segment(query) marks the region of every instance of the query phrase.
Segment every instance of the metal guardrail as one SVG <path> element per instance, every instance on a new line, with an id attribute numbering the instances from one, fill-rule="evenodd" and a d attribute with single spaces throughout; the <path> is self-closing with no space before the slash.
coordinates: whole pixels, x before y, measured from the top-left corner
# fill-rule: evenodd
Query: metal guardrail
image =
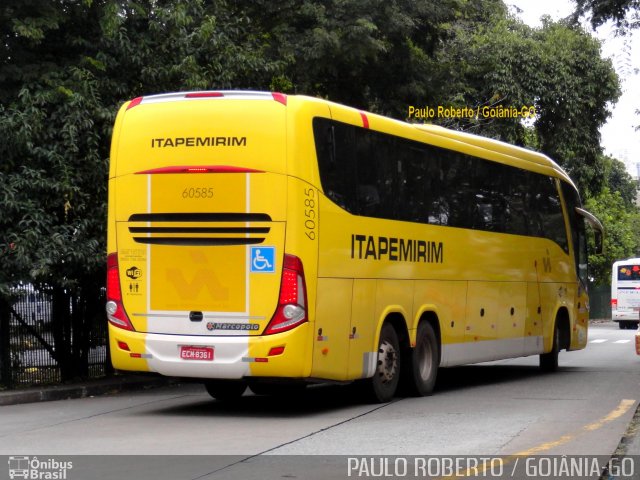
<path id="1" fill-rule="evenodd" d="M 598 286 L 589 286 L 590 312 L 590 319 L 612 319 L 611 304 L 611 286 L 607 285 L 600 285 Z"/>
<path id="2" fill-rule="evenodd" d="M 8 331 L 9 342 L 5 338 L 0 344 L 0 358 L 4 365 L 0 379 L 0 385 L 10 388 L 59 383 L 64 380 L 63 361 L 83 363 L 73 367 L 79 372 L 83 372 L 82 377 L 96 378 L 105 375 L 108 361 L 106 320 L 103 315 L 92 315 L 94 318 L 82 318 L 74 317 L 74 307 L 78 309 L 81 304 L 77 298 L 68 298 L 68 305 L 64 304 L 62 310 L 65 318 L 54 318 L 54 298 L 52 292 L 46 289 L 37 289 L 28 283 L 14 288 L 11 302 L 8 309 L 3 314 L 9 318 L 0 319 L 0 336 L 4 337 Z M 103 305 L 104 298 L 92 299 Z"/>

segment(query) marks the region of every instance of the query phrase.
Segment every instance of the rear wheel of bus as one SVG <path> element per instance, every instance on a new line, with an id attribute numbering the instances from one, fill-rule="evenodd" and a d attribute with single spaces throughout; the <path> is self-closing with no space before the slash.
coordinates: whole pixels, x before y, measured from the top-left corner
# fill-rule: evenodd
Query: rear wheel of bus
<path id="1" fill-rule="evenodd" d="M 373 377 L 367 380 L 367 394 L 372 401 L 382 403 L 391 401 L 395 394 L 397 389 L 400 376 L 401 359 L 399 341 L 397 333 L 393 326 L 389 323 L 385 323 L 381 329 L 378 347 L 376 369 Z"/>
<path id="2" fill-rule="evenodd" d="M 428 321 L 424 321 L 419 324 L 416 336 L 416 344 L 411 353 L 408 364 L 405 371 L 403 380 L 406 391 L 409 395 L 418 396 L 423 396 L 430 395 L 433 391 L 435 385 L 439 363 L 439 346 L 437 337 L 433 327 Z"/>
<path id="3" fill-rule="evenodd" d="M 244 381 L 238 380 L 228 380 L 219 379 L 215 380 L 209 380 L 204 383 L 206 389 L 210 396 L 220 401 L 227 401 L 234 400 L 242 396 L 246 389 L 247 385 Z"/>

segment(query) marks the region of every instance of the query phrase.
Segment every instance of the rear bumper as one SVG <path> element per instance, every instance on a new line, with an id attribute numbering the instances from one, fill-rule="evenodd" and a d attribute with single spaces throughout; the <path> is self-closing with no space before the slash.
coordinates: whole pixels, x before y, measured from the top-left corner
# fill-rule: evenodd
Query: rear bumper
<path id="1" fill-rule="evenodd" d="M 613 311 L 612 314 L 612 321 L 639 321 L 639 312 L 635 311 Z"/>
<path id="2" fill-rule="evenodd" d="M 126 331 L 109 325 L 109 331 L 112 365 L 119 370 L 156 372 L 166 376 L 211 379 L 240 379 L 246 377 L 263 377 L 306 378 L 310 375 L 311 354 L 309 327 L 308 322 L 288 332 L 266 336 L 203 336 L 152 334 Z M 181 346 L 209 347 L 213 349 L 213 360 L 185 360 L 180 357 Z M 268 355 L 273 347 L 284 347 L 284 351 L 276 355 Z"/>

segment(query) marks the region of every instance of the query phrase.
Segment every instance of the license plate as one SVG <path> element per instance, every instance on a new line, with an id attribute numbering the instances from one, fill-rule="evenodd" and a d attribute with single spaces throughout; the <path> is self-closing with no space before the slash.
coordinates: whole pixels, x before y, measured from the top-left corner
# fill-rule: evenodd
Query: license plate
<path id="1" fill-rule="evenodd" d="M 184 360 L 213 361 L 214 357 L 214 349 L 211 347 L 185 346 L 180 346 L 180 358 Z"/>

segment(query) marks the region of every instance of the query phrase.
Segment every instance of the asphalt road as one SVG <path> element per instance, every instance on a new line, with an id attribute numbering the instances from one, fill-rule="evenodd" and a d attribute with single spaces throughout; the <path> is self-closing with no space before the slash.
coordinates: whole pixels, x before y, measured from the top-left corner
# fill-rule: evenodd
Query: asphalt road
<path id="1" fill-rule="evenodd" d="M 194 384 L 101 397 L 0 407 L 0 455 L 114 455 L 221 455 L 225 457 L 157 462 L 161 476 L 175 466 L 181 474 L 165 478 L 241 478 L 259 477 L 256 465 L 277 462 L 272 455 L 418 455 L 486 455 L 505 458 L 515 455 L 612 455 L 627 431 L 640 399 L 640 358 L 634 353 L 634 330 L 619 330 L 612 322 L 592 326 L 587 350 L 560 354 L 560 371 L 543 375 L 537 368 L 537 357 L 526 358 L 441 370 L 434 396 L 423 398 L 401 398 L 384 405 L 360 404 L 351 388 L 343 386 L 319 386 L 311 388 L 301 397 L 289 400 L 247 394 L 231 405 L 213 401 L 200 385 Z M 330 478 L 334 467 L 344 474 L 346 461 L 343 457 L 316 470 L 307 467 L 299 478 Z M 118 461 L 118 467 L 140 465 L 140 461 Z M 0 479 L 5 473 L 0 466 Z"/>

